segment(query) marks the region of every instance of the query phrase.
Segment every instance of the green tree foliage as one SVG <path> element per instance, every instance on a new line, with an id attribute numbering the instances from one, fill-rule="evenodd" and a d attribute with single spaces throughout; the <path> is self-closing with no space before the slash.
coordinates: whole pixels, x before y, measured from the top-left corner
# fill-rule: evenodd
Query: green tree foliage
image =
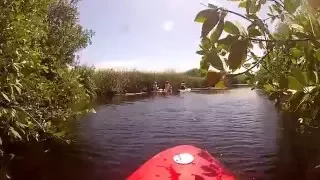
<path id="1" fill-rule="evenodd" d="M 88 94 L 89 95 L 91 100 L 93 100 L 97 98 L 97 95 L 96 90 L 97 92 L 96 82 L 94 81 L 94 77 L 96 73 L 95 68 L 93 67 L 88 67 L 83 65 L 79 66 L 75 66 L 74 70 L 78 75 L 77 80 L 78 78 L 79 83 L 85 88 L 86 94 Z"/>
<path id="2" fill-rule="evenodd" d="M 231 0 L 245 10 L 246 14 L 242 14 L 209 4 L 208 9 L 200 12 L 197 16 L 195 21 L 203 23 L 200 49 L 197 53 L 202 56 L 201 65 L 202 69 L 207 70 L 209 64 L 229 76 L 233 76 L 241 74 L 246 74 L 253 86 L 263 89 L 281 110 L 297 114 L 301 125 L 302 129 L 319 127 L 320 123 L 320 88 L 319 83 L 320 53 L 320 13 L 308 5 L 307 2 L 299 0 L 275 0 L 267 2 L 266 0 Z M 243 27 L 237 26 L 231 22 L 224 19 L 228 17 L 228 14 L 236 15 L 248 21 L 248 27 Z M 268 9 L 267 18 L 263 19 L 259 17 L 261 8 Z M 254 47 L 258 47 L 265 53 L 262 55 L 256 55 Z M 271 25 L 275 21 L 278 25 L 274 32 Z M 255 68 L 261 68 L 257 73 L 251 72 Z M 319 2 L 310 0 L 313 7 Z M 212 59 L 212 54 L 220 56 Z M 240 67 L 243 71 L 239 73 L 235 73 L 235 71 L 239 72 Z M 218 18 L 220 26 L 216 25 Z M 220 33 L 222 28 L 225 33 Z M 224 66 L 221 70 L 221 62 Z"/>
<path id="3" fill-rule="evenodd" d="M 249 79 L 249 77 L 244 74 L 240 74 L 242 75 L 235 76 L 231 76 L 230 79 L 231 83 L 234 84 L 247 84 Z"/>
<path id="4" fill-rule="evenodd" d="M 191 69 L 185 72 L 186 75 L 194 77 L 202 77 L 203 75 L 201 73 L 200 69 L 196 68 L 192 68 L 194 69 Z"/>
<path id="5" fill-rule="evenodd" d="M 81 113 L 79 106 L 89 101 L 92 94 L 92 90 L 87 85 L 91 83 L 84 79 L 84 74 L 79 73 L 78 68 L 74 68 L 75 60 L 75 52 L 87 46 L 93 33 L 83 29 L 78 22 L 77 1 L 57 0 L 38 0 L 34 1 L 18 0 L 13 1 L 0 1 L 0 100 L 0 147 L 3 151 L 11 144 L 15 142 L 21 142 L 40 141 L 50 138 L 61 138 L 64 134 L 64 121 Z"/>

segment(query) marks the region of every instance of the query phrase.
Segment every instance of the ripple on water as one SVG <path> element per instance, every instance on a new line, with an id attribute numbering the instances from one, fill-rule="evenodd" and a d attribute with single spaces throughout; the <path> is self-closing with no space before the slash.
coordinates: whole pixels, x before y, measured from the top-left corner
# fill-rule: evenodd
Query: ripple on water
<path id="1" fill-rule="evenodd" d="M 189 93 L 176 96 L 156 97 L 133 102 L 106 106 L 98 109 L 96 115 L 90 115 L 78 124 L 79 143 L 87 144 L 84 154 L 91 155 L 97 169 L 104 169 L 103 176 L 123 178 L 129 174 L 146 160 L 162 150 L 174 146 L 184 144 L 191 144 L 207 150 L 223 161 L 228 167 L 236 172 L 251 173 L 252 177 L 263 177 L 266 172 L 272 173 L 275 165 L 275 160 L 278 149 L 278 131 L 277 114 L 270 102 L 250 89 L 245 88 L 231 90 L 224 93 L 209 94 Z M 93 175 L 99 179 L 101 172 Z"/>

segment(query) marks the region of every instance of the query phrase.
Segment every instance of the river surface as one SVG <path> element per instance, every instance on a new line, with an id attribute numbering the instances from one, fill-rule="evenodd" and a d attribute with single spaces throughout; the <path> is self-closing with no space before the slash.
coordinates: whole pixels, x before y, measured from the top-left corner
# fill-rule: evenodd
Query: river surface
<path id="1" fill-rule="evenodd" d="M 47 153 L 44 161 L 27 170 L 36 179 L 119 180 L 124 179 L 140 165 L 151 157 L 164 149 L 183 144 L 193 145 L 205 149 L 224 163 L 227 167 L 238 175 L 240 179 L 295 179 L 296 164 L 290 162 L 292 158 L 283 142 L 281 122 L 273 104 L 267 98 L 257 91 L 252 91 L 247 88 L 241 88 L 211 93 L 188 93 L 177 95 L 161 95 L 144 98 L 131 97 L 123 98 L 117 97 L 109 104 L 100 106 L 96 109 L 97 113 L 88 115 L 76 123 L 73 131 L 77 141 L 73 148 L 64 148 Z"/>

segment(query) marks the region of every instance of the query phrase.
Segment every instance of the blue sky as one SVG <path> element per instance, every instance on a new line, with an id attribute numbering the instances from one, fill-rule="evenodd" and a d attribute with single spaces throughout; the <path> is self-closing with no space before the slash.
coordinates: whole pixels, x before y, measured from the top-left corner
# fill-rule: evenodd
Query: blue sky
<path id="1" fill-rule="evenodd" d="M 134 69 L 150 71 L 160 71 L 167 70 L 184 71 L 191 68 L 198 68 L 200 59 L 195 53 L 198 48 L 201 25 L 193 22 L 195 15 L 205 7 L 200 2 L 207 4 L 209 1 L 191 0 L 82 0 L 80 3 L 80 23 L 86 28 L 91 29 L 96 33 L 92 40 L 93 44 L 80 52 L 80 60 L 82 64 L 93 65 L 98 68 L 119 68 Z M 243 12 L 232 2 L 225 0 L 212 0 L 210 2 L 238 12 Z M 240 24 L 246 24 L 247 22 L 235 16 L 228 15 L 229 20 L 236 21 Z"/>

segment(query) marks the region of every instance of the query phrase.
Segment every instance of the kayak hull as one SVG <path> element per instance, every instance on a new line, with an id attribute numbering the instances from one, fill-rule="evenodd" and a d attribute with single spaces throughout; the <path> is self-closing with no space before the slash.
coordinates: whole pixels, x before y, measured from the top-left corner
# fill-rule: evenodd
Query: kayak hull
<path id="1" fill-rule="evenodd" d="M 191 92 L 191 88 L 186 88 L 188 89 L 178 89 L 179 92 Z"/>
<path id="2" fill-rule="evenodd" d="M 144 164 L 126 179 L 129 180 L 236 180 L 235 176 L 229 171 L 217 160 L 213 157 L 207 152 L 193 146 L 187 145 L 181 145 L 163 151 L 153 157 Z M 187 164 L 183 164 L 177 163 L 176 159 L 177 155 L 182 153 L 183 154 L 188 154 L 193 156 L 193 161 Z"/>

